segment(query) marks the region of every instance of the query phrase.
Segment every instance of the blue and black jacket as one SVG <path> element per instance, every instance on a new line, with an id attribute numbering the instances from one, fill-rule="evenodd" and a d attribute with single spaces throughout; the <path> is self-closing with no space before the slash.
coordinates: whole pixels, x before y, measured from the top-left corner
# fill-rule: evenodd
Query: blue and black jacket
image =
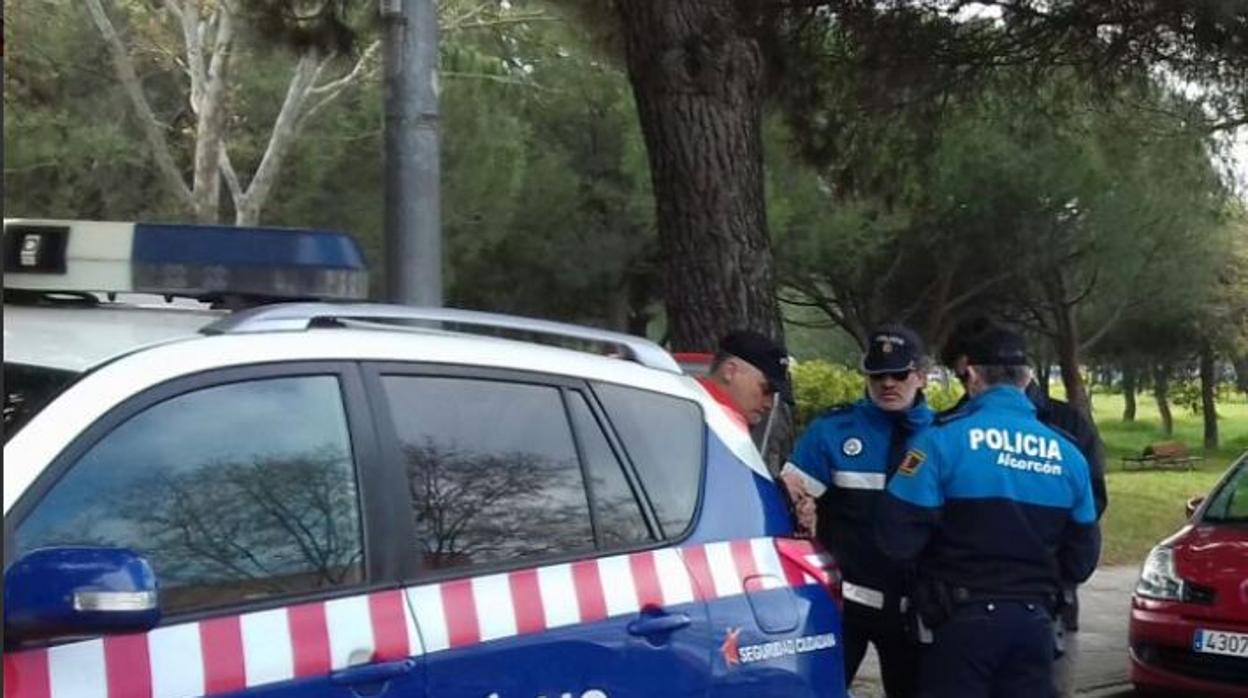
<path id="1" fill-rule="evenodd" d="M 1084 582 L 1095 568 L 1100 552 L 1100 538 L 1087 461 L 1067 437 L 1037 420 L 1035 406 L 1019 388 L 998 385 L 968 401 L 961 410 L 944 417 L 914 439 L 883 500 L 877 530 L 880 546 L 889 557 L 899 562 L 918 561 L 920 575 L 986 598 L 1053 598 L 1064 584 Z"/>
<path id="2" fill-rule="evenodd" d="M 793 451 L 790 462 L 805 474 L 828 488 L 818 502 L 818 538 L 836 557 L 846 581 L 891 595 L 899 594 L 901 581 L 892 562 L 882 553 L 875 541 L 874 522 L 888 477 L 902 460 L 908 439 L 931 424 L 934 414 L 920 393 L 912 407 L 902 412 L 884 411 L 867 398 L 829 411 L 814 421 L 804 432 Z"/>

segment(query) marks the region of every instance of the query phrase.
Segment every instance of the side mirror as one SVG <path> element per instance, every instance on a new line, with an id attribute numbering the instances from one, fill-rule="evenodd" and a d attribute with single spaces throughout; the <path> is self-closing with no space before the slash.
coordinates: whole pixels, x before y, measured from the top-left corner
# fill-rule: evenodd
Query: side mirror
<path id="1" fill-rule="evenodd" d="M 1195 496 L 1187 500 L 1185 509 L 1187 518 L 1190 519 L 1201 505 L 1204 500 L 1204 496 Z"/>
<path id="2" fill-rule="evenodd" d="M 107 634 L 148 630 L 160 621 L 156 578 L 151 566 L 144 558 L 129 550 L 117 548 L 78 547 L 55 547 L 34 550 L 19 558 L 4 573 L 4 630 L 7 644 L 58 637 Z"/>

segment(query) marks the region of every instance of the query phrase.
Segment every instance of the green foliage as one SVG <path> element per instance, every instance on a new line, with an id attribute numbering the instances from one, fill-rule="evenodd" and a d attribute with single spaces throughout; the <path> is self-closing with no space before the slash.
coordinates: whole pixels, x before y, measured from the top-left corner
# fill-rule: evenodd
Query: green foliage
<path id="1" fill-rule="evenodd" d="M 865 377 L 857 370 L 844 365 L 822 360 L 798 361 L 791 369 L 796 406 L 795 423 L 799 431 L 822 413 L 834 407 L 854 402 L 865 396 Z M 930 381 L 924 392 L 927 402 L 934 410 L 939 411 L 952 407 L 962 396 L 961 386 L 955 381 L 946 382 Z"/>
<path id="2" fill-rule="evenodd" d="M 936 411 L 943 411 L 953 407 L 962 397 L 964 393 L 959 382 L 955 380 L 943 381 L 930 381 L 924 391 L 928 404 Z"/>
<path id="3" fill-rule="evenodd" d="M 795 423 L 800 430 L 821 413 L 836 406 L 854 402 L 864 396 L 865 384 L 862 374 L 843 365 L 820 360 L 797 362 L 791 369 L 796 406 Z"/>

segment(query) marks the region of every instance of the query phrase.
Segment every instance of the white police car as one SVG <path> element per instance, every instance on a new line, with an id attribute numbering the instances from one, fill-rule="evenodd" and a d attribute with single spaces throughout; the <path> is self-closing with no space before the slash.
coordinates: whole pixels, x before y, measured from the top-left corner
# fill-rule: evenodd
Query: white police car
<path id="1" fill-rule="evenodd" d="M 843 689 L 835 565 L 806 541 L 796 540 L 782 501 L 749 437 L 660 347 L 641 339 L 582 327 L 481 313 L 346 302 L 263 305 L 235 312 L 216 309 L 259 297 L 345 300 L 362 297 L 368 283 L 360 254 L 349 237 L 324 232 L 58 221 L 5 221 L 4 414 L 5 698 L 168 698 L 245 692 L 257 696 L 407 696 L 523 698 L 658 696 L 841 696 Z M 632 360 L 479 333 L 505 333 L 612 350 Z M 134 304 L 126 292 L 158 294 Z"/>

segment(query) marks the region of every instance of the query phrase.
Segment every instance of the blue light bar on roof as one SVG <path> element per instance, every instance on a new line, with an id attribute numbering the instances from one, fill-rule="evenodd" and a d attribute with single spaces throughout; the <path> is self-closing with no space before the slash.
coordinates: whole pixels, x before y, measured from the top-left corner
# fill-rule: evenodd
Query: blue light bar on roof
<path id="1" fill-rule="evenodd" d="M 264 299 L 360 300 L 368 296 L 368 276 L 362 253 L 353 238 L 341 232 L 284 228 L 16 219 L 5 221 L 4 243 L 5 283 L 9 288 L 50 292 L 133 292 L 180 296 L 211 300 L 228 296 Z"/>

